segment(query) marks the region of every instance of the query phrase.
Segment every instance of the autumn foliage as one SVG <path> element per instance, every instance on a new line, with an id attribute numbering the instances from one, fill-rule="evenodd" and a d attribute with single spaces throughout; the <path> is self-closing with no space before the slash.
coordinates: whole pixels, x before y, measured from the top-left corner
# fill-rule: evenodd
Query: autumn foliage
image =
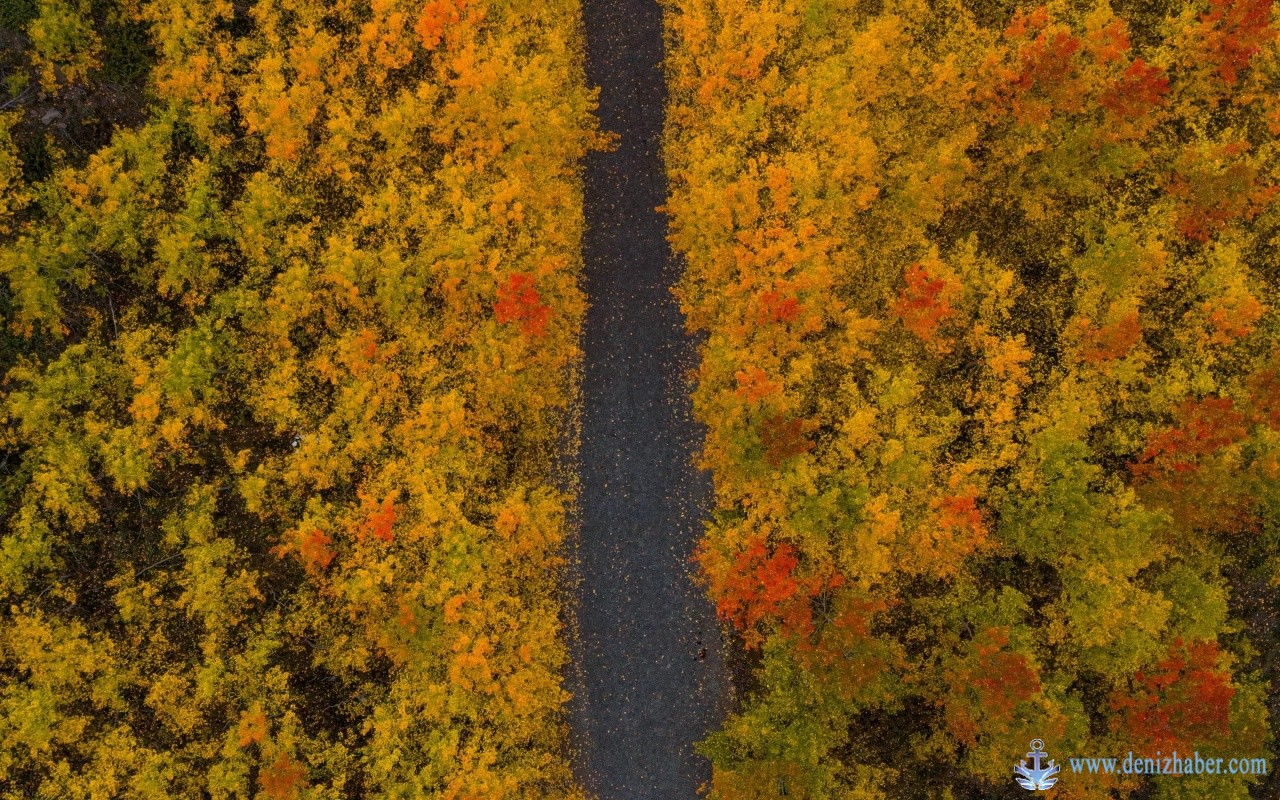
<path id="1" fill-rule="evenodd" d="M 48 72 L 49 92 L 97 79 L 112 58 L 112 26 L 122 19 L 145 40 L 146 112 L 93 149 L 35 148 L 18 113 L 0 113 L 0 463 L 0 798 L 520 798 L 579 798 L 566 761 L 559 575 L 568 496 L 552 479 L 571 401 L 584 303 L 579 286 L 580 160 L 596 139 L 581 63 L 577 2 L 484 0 L 40 2 L 27 28 L 34 68 Z"/>
<path id="2" fill-rule="evenodd" d="M 527 335 L 537 337 L 544 333 L 551 310 L 550 306 L 542 302 L 540 295 L 534 286 L 532 277 L 526 274 L 512 273 L 498 290 L 494 311 L 497 320 L 501 323 L 517 323 L 521 332 Z"/>
<path id="3" fill-rule="evenodd" d="M 672 242 L 688 265 L 677 291 L 691 328 L 705 337 L 692 397 L 707 434 L 702 460 L 716 478 L 716 509 L 698 553 L 702 580 L 725 621 L 739 631 L 759 679 L 754 693 L 702 747 L 713 763 L 712 798 L 758 797 L 779 779 L 804 798 L 996 797 L 1013 790 L 1009 770 L 1037 737 L 1057 756 L 1171 749 L 1239 755 L 1265 753 L 1279 678 L 1273 590 L 1280 581 L 1280 433 L 1277 385 L 1280 153 L 1280 52 L 1271 0 L 1206 0 L 1190 4 L 673 0 L 669 17 L 667 158 Z M 1054 791 L 1071 798 L 1206 796 L 1161 777 L 1070 777 Z M 1211 796 L 1240 798 L 1266 789 L 1238 776 L 1218 779 Z"/>
<path id="4" fill-rule="evenodd" d="M 1213 642 L 1185 643 L 1178 639 L 1171 646 L 1170 653 L 1149 670 L 1139 671 L 1134 677 L 1132 686 L 1116 692 L 1110 702 L 1117 714 L 1113 723 L 1145 753 L 1157 750 L 1167 753 L 1176 751 L 1186 752 L 1198 742 L 1209 741 L 1229 733 L 1231 700 L 1235 694 L 1230 675 L 1218 667 L 1219 647 Z"/>

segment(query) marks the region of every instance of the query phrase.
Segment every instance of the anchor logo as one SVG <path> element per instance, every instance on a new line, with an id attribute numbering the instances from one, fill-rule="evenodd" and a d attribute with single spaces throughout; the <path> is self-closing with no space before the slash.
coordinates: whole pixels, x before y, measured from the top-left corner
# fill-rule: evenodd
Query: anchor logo
<path id="1" fill-rule="evenodd" d="M 1042 767 L 1042 759 L 1048 755 L 1043 749 L 1043 740 L 1035 739 L 1030 742 L 1031 750 L 1015 769 L 1017 783 L 1025 789 L 1032 791 L 1046 790 L 1052 788 L 1056 783 L 1060 767 L 1050 759 L 1047 766 Z M 1026 759 L 1032 760 L 1032 766 L 1028 768 Z"/>

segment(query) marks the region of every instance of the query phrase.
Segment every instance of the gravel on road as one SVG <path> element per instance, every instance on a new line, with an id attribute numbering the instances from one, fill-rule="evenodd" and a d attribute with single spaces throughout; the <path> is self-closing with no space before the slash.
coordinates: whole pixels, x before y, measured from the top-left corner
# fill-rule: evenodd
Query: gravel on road
<path id="1" fill-rule="evenodd" d="M 571 715 L 576 767 L 581 784 L 601 800 L 691 800 L 710 777 L 710 766 L 692 747 L 721 722 L 728 698 L 723 649 L 713 607 L 693 580 L 689 561 L 711 498 L 710 478 L 693 465 L 703 437 L 691 417 L 685 372 L 696 363 L 696 353 L 670 289 L 680 272 L 668 244 L 666 218 L 655 210 L 665 201 L 666 181 L 660 151 L 664 106 L 662 10 L 657 0 L 584 0 L 588 82 L 599 87 L 601 127 L 620 135 L 617 149 L 588 156 L 585 177 L 585 287 L 590 305 L 585 324 L 579 474 L 579 532 L 574 553 L 577 572 Z"/>

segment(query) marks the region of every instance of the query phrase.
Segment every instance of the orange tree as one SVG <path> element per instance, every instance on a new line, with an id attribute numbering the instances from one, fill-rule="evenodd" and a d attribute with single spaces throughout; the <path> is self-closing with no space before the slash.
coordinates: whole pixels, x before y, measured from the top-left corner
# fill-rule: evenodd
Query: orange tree
<path id="1" fill-rule="evenodd" d="M 579 352 L 579 159 L 594 137 L 581 69 L 576 2 L 451 1 L 146 0 L 120 8 L 147 31 L 156 57 L 148 78 L 150 111 L 140 127 L 117 130 L 108 146 L 28 183 L 7 120 L 0 128 L 0 293 L 7 320 L 0 436 L 5 468 L 0 497 L 0 797 L 529 798 L 576 795 L 564 757 L 557 573 L 567 497 L 555 475 Z M 96 41 L 81 3 L 50 0 L 31 24 L 37 63 L 93 71 Z"/>
<path id="2" fill-rule="evenodd" d="M 865 797 L 987 797 L 1004 786 L 1032 738 L 1043 738 L 1052 755 L 1192 752 L 1254 756 L 1268 747 L 1274 600 L 1280 539 L 1280 316 L 1280 261 L 1276 255 L 1280 62 L 1271 0 L 1218 0 L 1180 5 L 892 0 L 876 5 L 830 0 L 670 0 L 668 17 L 671 96 L 666 142 L 673 244 L 688 263 L 678 292 L 691 329 L 706 333 L 693 396 L 708 430 L 703 461 L 716 477 L 716 511 L 696 556 L 710 594 L 755 659 L 758 688 L 703 747 L 714 763 L 714 797 Z M 1126 797 L 1144 784 L 1159 797 L 1247 797 L 1249 779 L 1064 776 L 1055 797 Z"/>

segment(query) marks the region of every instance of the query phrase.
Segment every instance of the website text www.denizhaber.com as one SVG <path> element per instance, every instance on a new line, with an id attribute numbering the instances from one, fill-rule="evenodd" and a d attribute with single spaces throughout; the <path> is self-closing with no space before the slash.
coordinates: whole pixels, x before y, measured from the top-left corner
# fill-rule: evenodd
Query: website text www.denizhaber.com
<path id="1" fill-rule="evenodd" d="M 1072 773 L 1144 775 L 1267 775 L 1269 771 L 1268 759 L 1260 757 L 1243 758 L 1203 757 L 1197 752 L 1187 755 L 1180 754 L 1176 751 L 1168 755 L 1158 753 L 1153 757 L 1136 755 L 1130 751 L 1125 758 L 1072 757 L 1068 759 Z"/>

